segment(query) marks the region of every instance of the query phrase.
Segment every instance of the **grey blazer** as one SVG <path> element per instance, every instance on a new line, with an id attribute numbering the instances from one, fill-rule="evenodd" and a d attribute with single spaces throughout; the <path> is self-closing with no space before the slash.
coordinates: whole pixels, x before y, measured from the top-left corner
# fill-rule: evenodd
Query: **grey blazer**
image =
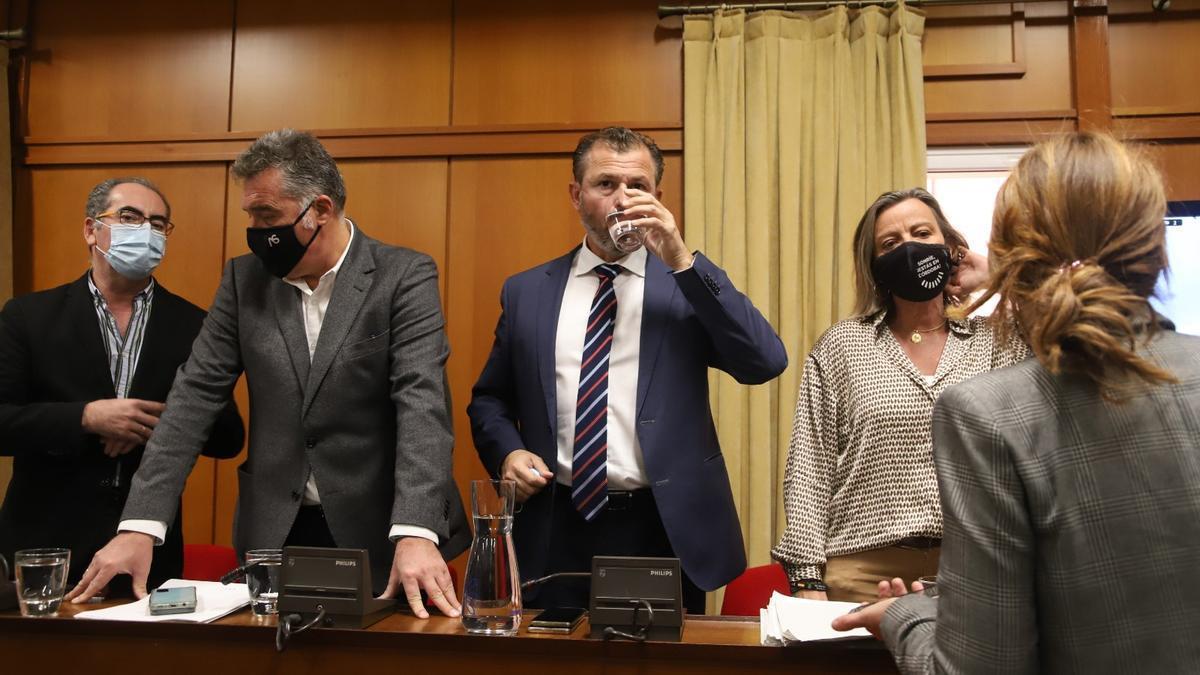
<path id="1" fill-rule="evenodd" d="M 933 419 L 935 457 L 945 521 L 937 599 L 911 594 L 891 605 L 881 626 L 886 640 L 903 672 L 1006 673 L 1180 673 L 1200 670 L 1200 586 L 1195 579 L 1200 563 L 1200 339 L 1164 330 L 1142 352 L 1177 376 L 1179 383 L 1141 388 L 1122 405 L 1104 401 L 1086 377 L 1050 375 L 1035 359 L 976 377 L 947 390 L 938 402 Z"/>
<path id="2" fill-rule="evenodd" d="M 121 519 L 146 519 L 169 522 L 204 438 L 244 371 L 250 400 L 249 447 L 245 462 L 239 467 L 234 542 L 239 552 L 253 548 L 282 546 L 293 524 L 310 470 L 314 473 L 328 525 L 339 546 L 369 549 L 375 586 L 385 585 L 395 546 L 387 538 L 391 524 L 418 525 L 438 534 L 442 554 L 450 559 L 470 543 L 462 503 L 452 477 L 453 430 L 445 365 L 449 351 L 439 299 L 436 266 L 427 255 L 377 242 L 357 230 L 339 271 L 311 364 L 298 289 L 269 275 L 251 254 L 227 263 L 214 302 L 187 362 L 181 367 L 134 481 Z"/>

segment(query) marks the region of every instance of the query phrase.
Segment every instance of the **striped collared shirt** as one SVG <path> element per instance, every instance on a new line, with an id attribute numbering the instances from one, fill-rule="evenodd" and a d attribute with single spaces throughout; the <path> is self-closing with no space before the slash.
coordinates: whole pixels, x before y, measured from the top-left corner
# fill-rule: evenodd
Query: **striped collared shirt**
<path id="1" fill-rule="evenodd" d="M 126 398 L 139 360 L 152 303 L 155 282 L 152 277 L 146 288 L 133 297 L 133 309 L 125 336 L 122 335 L 105 299 L 94 282 L 90 271 L 87 278 L 89 288 L 91 292 L 105 350 L 108 355 L 109 367 L 117 398 Z"/>

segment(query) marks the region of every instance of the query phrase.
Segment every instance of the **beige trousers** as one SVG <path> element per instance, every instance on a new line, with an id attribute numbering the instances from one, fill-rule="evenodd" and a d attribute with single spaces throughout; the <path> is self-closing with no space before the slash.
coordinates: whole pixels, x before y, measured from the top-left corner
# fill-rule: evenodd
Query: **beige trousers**
<path id="1" fill-rule="evenodd" d="M 828 600 L 866 602 L 877 600 L 877 585 L 879 581 L 899 576 L 908 584 L 923 576 L 937 575 L 940 547 L 915 549 L 892 546 L 831 558 L 827 560 L 824 581 L 828 588 Z"/>

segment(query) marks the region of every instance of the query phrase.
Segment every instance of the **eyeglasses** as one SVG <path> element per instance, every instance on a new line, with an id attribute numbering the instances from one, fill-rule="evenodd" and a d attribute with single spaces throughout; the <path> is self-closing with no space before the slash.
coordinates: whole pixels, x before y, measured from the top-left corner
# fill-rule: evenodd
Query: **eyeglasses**
<path id="1" fill-rule="evenodd" d="M 148 223 L 154 231 L 161 233 L 165 236 L 169 236 L 176 225 L 163 216 L 147 216 L 137 209 L 132 207 L 123 207 L 117 210 L 101 213 L 94 217 L 95 221 L 107 217 L 116 217 L 120 226 L 136 227 Z"/>

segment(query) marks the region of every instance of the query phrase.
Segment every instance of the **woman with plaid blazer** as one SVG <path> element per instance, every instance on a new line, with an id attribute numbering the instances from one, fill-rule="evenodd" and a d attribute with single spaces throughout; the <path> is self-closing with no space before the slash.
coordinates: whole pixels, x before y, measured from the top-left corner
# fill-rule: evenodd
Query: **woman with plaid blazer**
<path id="1" fill-rule="evenodd" d="M 989 293 L 1001 295 L 1000 314 L 1012 316 L 1038 358 L 985 374 L 945 391 L 934 412 L 934 451 L 944 514 L 944 538 L 936 590 L 890 598 L 838 619 L 834 627 L 866 626 L 887 642 L 903 672 L 1195 672 L 1200 662 L 1200 586 L 1194 579 L 1200 556 L 1200 338 L 1178 334 L 1147 302 L 1166 264 L 1163 185 L 1151 161 L 1131 147 L 1102 135 L 1082 133 L 1044 142 L 1027 153 L 999 194 L 992 235 Z M 905 595 L 902 581 L 881 584 L 880 596 Z"/>

